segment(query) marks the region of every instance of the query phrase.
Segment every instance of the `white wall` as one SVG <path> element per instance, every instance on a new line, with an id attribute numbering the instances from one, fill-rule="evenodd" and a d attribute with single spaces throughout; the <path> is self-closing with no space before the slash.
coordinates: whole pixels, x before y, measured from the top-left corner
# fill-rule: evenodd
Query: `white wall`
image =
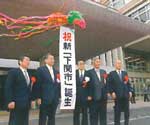
<path id="1" fill-rule="evenodd" d="M 19 67 L 18 64 L 18 60 L 10 59 L 2 59 L 1 57 L 0 62 L 0 67 L 3 68 L 15 68 Z M 41 64 L 37 61 L 31 61 L 29 68 L 30 69 L 37 69 L 40 65 Z"/>

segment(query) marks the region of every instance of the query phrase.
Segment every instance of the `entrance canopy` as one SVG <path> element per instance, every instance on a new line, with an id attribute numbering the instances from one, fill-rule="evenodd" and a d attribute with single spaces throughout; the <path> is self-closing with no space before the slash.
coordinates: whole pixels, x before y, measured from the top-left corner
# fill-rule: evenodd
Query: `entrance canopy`
<path id="1" fill-rule="evenodd" d="M 150 54 L 150 35 L 148 35 L 146 36 L 141 38 L 130 43 L 125 45 L 125 48 L 136 51 L 144 52 Z"/>
<path id="2" fill-rule="evenodd" d="M 45 16 L 57 11 L 62 10 L 60 11 L 66 14 L 71 10 L 75 9 L 79 11 L 83 14 L 85 19 L 87 23 L 87 27 L 84 31 L 76 27 L 76 55 L 77 59 L 87 59 L 101 53 L 116 47 L 121 46 L 141 38 L 150 34 L 150 26 L 131 19 L 115 12 L 111 11 L 104 7 L 100 5 L 90 1 L 86 0 L 0 0 L 0 12 L 7 14 L 11 17 L 16 18 L 23 16 Z M 59 30 L 57 31 L 50 31 L 28 38 L 29 39 L 16 40 L 6 37 L 0 38 L 0 58 L 12 58 L 14 59 L 21 55 L 28 55 L 34 60 L 38 60 L 41 56 L 47 52 L 51 52 L 56 56 L 58 56 L 58 48 Z M 3 32 L 1 28 L 0 29 L 0 33 Z"/>

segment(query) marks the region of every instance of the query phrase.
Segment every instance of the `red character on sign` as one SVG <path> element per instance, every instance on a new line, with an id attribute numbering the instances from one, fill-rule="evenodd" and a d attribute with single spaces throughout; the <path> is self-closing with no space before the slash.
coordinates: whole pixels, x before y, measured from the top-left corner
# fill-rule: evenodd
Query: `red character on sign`
<path id="1" fill-rule="evenodd" d="M 64 42 L 65 41 L 72 41 L 71 37 L 71 33 L 64 32 L 63 35 Z"/>

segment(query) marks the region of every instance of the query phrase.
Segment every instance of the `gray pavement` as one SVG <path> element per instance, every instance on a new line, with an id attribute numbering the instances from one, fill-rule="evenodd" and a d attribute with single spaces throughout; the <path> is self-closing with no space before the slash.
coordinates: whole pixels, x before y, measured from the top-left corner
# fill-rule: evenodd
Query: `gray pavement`
<path id="1" fill-rule="evenodd" d="M 133 104 L 131 105 L 130 118 L 130 125 L 150 125 L 150 101 L 149 103 L 139 102 L 141 101 L 137 102 L 137 104 Z M 68 112 L 70 113 L 60 113 L 56 115 L 56 125 L 72 125 L 72 113 Z M 113 104 L 111 103 L 109 104 L 108 105 L 108 125 L 112 125 L 114 124 L 113 121 Z M 30 125 L 38 125 L 38 113 L 37 111 L 35 112 L 31 112 L 30 115 Z M 7 124 L 8 119 L 8 115 L 7 113 L 4 115 L 0 115 L 0 125 L 7 125 L 8 123 Z M 122 114 L 122 119 L 121 121 L 122 125 L 123 125 L 123 116 Z"/>

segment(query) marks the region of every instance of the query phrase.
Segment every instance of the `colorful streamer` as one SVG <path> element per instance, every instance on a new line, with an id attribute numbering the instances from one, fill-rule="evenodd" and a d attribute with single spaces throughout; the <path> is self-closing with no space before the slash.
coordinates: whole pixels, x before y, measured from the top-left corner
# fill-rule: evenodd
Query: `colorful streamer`
<path id="1" fill-rule="evenodd" d="M 8 31 L 9 32 L 8 34 L 6 33 L 0 34 L 0 37 L 12 37 L 16 39 L 16 40 L 30 37 L 37 34 L 42 33 L 49 30 L 59 29 L 60 26 L 67 25 L 74 25 L 78 26 L 82 29 L 85 29 L 86 27 L 86 23 L 81 13 L 77 11 L 71 11 L 67 14 L 69 15 L 64 15 L 63 13 L 59 13 L 59 12 L 51 14 L 48 16 L 33 16 L 29 17 L 23 16 L 17 19 L 14 19 L 2 13 L 0 13 L 0 28 L 3 27 L 5 27 Z"/>

